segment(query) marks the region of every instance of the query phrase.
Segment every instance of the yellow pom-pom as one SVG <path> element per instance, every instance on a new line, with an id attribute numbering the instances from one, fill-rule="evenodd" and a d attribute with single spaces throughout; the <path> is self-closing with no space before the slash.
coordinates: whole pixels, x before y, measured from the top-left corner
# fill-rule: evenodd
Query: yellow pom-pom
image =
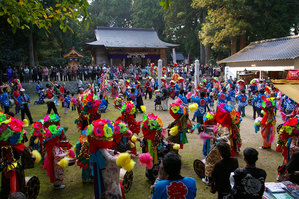
<path id="1" fill-rule="evenodd" d="M 130 148 L 134 148 L 135 146 L 135 144 L 131 142 L 130 143 Z"/>
<path id="2" fill-rule="evenodd" d="M 57 164 L 62 167 L 67 167 L 69 163 L 68 159 L 66 158 L 64 158 L 57 163 Z"/>
<path id="3" fill-rule="evenodd" d="M 116 164 L 121 167 L 128 171 L 131 171 L 134 167 L 135 163 L 130 157 L 129 153 L 121 153 L 118 157 L 116 161 Z"/>
<path id="4" fill-rule="evenodd" d="M 174 150 L 179 150 L 180 149 L 180 145 L 178 144 L 174 144 L 173 147 Z"/>
<path id="5" fill-rule="evenodd" d="M 34 150 L 33 149 L 32 154 L 35 158 L 35 163 L 39 163 L 40 162 L 42 158 L 40 153 L 36 150 Z"/>
<path id="6" fill-rule="evenodd" d="M 191 112 L 197 111 L 195 110 L 198 108 L 198 104 L 196 103 L 194 103 L 188 106 L 188 107 Z"/>
<path id="7" fill-rule="evenodd" d="M 141 109 L 143 113 L 146 113 L 146 106 L 143 105 L 139 107 L 141 108 Z"/>
<path id="8" fill-rule="evenodd" d="M 177 126 L 175 126 L 171 128 L 170 131 L 170 135 L 175 136 L 178 134 L 178 128 L 180 127 Z"/>
<path id="9" fill-rule="evenodd" d="M 37 136 L 34 141 L 34 144 L 37 144 L 39 140 Z"/>
<path id="10" fill-rule="evenodd" d="M 137 138 L 134 134 L 131 139 L 131 141 L 135 143 L 137 140 Z"/>
<path id="11" fill-rule="evenodd" d="M 23 127 L 28 127 L 29 125 L 29 121 L 26 119 L 24 119 L 23 122 L 24 123 Z"/>

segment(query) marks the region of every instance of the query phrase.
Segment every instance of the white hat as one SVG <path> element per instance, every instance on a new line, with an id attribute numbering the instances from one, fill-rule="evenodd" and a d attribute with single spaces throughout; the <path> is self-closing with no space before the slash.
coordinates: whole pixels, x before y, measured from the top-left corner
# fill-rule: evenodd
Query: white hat
<path id="1" fill-rule="evenodd" d="M 23 88 L 21 88 L 20 91 L 23 92 L 26 90 Z"/>

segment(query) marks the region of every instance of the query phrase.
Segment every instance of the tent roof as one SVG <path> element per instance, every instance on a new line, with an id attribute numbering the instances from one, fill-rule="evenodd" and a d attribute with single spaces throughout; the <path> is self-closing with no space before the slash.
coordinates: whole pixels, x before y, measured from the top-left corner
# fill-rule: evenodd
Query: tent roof
<path id="1" fill-rule="evenodd" d="M 96 41 L 88 43 L 86 45 L 97 46 L 104 46 L 108 48 L 170 48 L 180 46 L 176 44 L 171 44 L 160 40 L 158 36 L 156 31 L 152 29 L 148 29 L 126 28 L 118 28 L 102 27 L 98 27 L 95 31 Z"/>
<path id="2" fill-rule="evenodd" d="M 299 36 L 297 35 L 298 36 L 294 36 L 279 38 L 264 40 L 250 43 L 250 44 L 243 49 L 229 57 L 226 58 L 218 62 L 218 64 L 224 63 L 241 62 L 256 61 L 275 60 L 290 59 L 294 59 L 299 57 Z"/>
<path id="3" fill-rule="evenodd" d="M 283 93 L 298 103 L 299 103 L 299 94 L 298 96 L 299 88 L 299 80 L 288 80 L 282 79 L 284 80 L 272 80 L 273 83 L 276 88 L 278 89 Z"/>

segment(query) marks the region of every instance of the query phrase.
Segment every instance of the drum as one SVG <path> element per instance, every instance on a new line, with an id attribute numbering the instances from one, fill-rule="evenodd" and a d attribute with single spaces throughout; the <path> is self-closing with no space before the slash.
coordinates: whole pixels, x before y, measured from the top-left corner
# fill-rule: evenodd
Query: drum
<path id="1" fill-rule="evenodd" d="M 133 171 L 127 171 L 122 168 L 120 170 L 120 182 L 123 186 L 124 188 L 124 192 L 127 193 L 130 191 L 133 181 Z"/>
<path id="2" fill-rule="evenodd" d="M 39 193 L 40 189 L 40 182 L 38 177 L 34 176 L 30 177 L 25 177 L 25 194 L 27 199 L 36 199 Z"/>
<path id="3" fill-rule="evenodd" d="M 248 104 L 251 105 L 252 105 L 252 98 L 249 98 L 248 100 Z"/>
<path id="4" fill-rule="evenodd" d="M 200 178 L 204 178 L 205 176 L 205 159 L 201 160 L 197 159 L 195 159 L 193 163 L 193 167 L 195 172 L 198 176 Z"/>
<path id="5" fill-rule="evenodd" d="M 277 126 L 277 133 L 279 133 L 281 128 L 282 128 L 283 124 L 281 124 Z"/>

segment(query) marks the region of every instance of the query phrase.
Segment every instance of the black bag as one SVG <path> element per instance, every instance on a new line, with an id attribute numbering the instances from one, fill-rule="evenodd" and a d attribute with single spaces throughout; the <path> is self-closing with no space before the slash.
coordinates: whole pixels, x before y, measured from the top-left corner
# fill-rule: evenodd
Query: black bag
<path id="1" fill-rule="evenodd" d="M 21 162 L 24 170 L 25 169 L 29 169 L 34 168 L 34 163 L 35 159 L 34 156 L 32 156 L 29 148 L 25 147 L 24 150 L 21 155 Z"/>

